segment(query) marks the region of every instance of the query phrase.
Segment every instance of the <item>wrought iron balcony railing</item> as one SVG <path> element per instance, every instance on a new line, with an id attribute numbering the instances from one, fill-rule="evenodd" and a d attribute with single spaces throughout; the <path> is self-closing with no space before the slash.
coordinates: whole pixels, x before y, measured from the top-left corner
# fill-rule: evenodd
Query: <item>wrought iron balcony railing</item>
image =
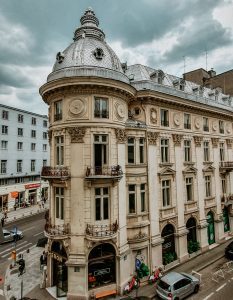
<path id="1" fill-rule="evenodd" d="M 123 173 L 121 167 L 122 166 L 117 165 L 115 166 L 111 166 L 93 167 L 87 167 L 86 173 L 86 177 L 100 177 L 98 176 L 105 177 L 121 177 Z"/>
<path id="2" fill-rule="evenodd" d="M 47 234 L 51 236 L 55 236 L 66 235 L 70 234 L 71 230 L 70 229 L 70 225 L 69 223 L 60 225 L 53 225 L 49 222 L 46 222 L 44 229 Z"/>
<path id="3" fill-rule="evenodd" d="M 219 163 L 220 172 L 221 171 L 223 171 L 228 172 L 233 171 L 233 161 L 223 161 Z"/>
<path id="4" fill-rule="evenodd" d="M 107 237 L 114 235 L 117 232 L 118 228 L 118 224 L 116 220 L 113 224 L 94 225 L 88 224 L 87 223 L 86 230 L 86 234 L 90 236 L 102 238 Z"/>
<path id="5" fill-rule="evenodd" d="M 44 166 L 43 168 L 42 166 L 41 176 L 42 178 L 47 179 L 58 179 L 65 180 L 69 178 L 70 178 L 70 173 L 68 167 L 62 167 L 64 166 L 58 167 Z"/>

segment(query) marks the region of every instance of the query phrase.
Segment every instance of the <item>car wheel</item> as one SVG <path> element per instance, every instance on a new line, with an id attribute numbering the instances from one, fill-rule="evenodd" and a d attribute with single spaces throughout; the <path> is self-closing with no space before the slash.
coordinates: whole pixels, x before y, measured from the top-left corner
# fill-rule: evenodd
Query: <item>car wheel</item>
<path id="1" fill-rule="evenodd" d="M 194 293 L 197 293 L 199 290 L 199 285 L 196 285 L 194 289 Z"/>

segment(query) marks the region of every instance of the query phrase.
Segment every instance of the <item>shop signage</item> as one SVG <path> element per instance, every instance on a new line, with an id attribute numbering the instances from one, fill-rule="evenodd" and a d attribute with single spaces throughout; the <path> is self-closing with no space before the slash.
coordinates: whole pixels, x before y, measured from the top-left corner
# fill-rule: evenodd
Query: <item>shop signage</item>
<path id="1" fill-rule="evenodd" d="M 106 269 L 101 269 L 94 272 L 94 276 L 98 276 L 110 273 L 110 268 L 104 268 Z"/>
<path id="2" fill-rule="evenodd" d="M 16 191 L 14 191 L 10 193 L 12 198 L 17 198 L 19 193 Z"/>
<path id="3" fill-rule="evenodd" d="M 62 257 L 52 252 L 51 253 L 51 257 L 56 260 L 60 262 L 62 262 Z"/>
<path id="4" fill-rule="evenodd" d="M 29 184 L 25 185 L 25 189 L 31 189 L 40 187 L 40 186 L 39 182 L 38 184 Z"/>

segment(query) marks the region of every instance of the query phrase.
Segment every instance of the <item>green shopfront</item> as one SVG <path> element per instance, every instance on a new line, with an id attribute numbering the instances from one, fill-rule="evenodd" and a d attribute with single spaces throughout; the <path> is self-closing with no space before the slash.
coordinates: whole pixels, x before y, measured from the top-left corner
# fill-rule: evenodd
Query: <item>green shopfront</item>
<path id="1" fill-rule="evenodd" d="M 213 212 L 209 211 L 207 215 L 207 219 L 208 225 L 207 229 L 208 233 L 208 241 L 209 245 L 213 245 L 211 244 L 215 243 L 215 232 L 214 217 Z"/>

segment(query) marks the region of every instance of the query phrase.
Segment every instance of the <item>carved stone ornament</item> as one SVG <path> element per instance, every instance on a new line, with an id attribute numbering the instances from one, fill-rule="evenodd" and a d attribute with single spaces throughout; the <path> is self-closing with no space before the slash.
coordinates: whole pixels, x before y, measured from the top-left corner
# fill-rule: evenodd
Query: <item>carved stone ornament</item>
<path id="1" fill-rule="evenodd" d="M 150 111 L 150 119 L 151 123 L 156 124 L 157 122 L 157 112 L 155 108 L 151 108 Z"/>
<path id="2" fill-rule="evenodd" d="M 229 135 L 231 132 L 231 123 L 227 123 L 226 126 L 226 131 Z"/>
<path id="3" fill-rule="evenodd" d="M 213 148 L 217 148 L 218 147 L 219 139 L 220 138 L 211 138 L 212 143 L 213 147 Z"/>
<path id="4" fill-rule="evenodd" d="M 216 131 L 218 127 L 218 125 L 216 121 L 213 121 L 212 126 L 213 131 Z"/>
<path id="5" fill-rule="evenodd" d="M 179 134 L 172 134 L 173 140 L 175 146 L 180 146 L 181 145 L 181 141 L 183 137 L 183 135 Z"/>
<path id="6" fill-rule="evenodd" d="M 83 100 L 81 99 L 75 99 L 70 102 L 70 104 L 69 109 L 72 114 L 77 115 L 82 115 L 84 113 L 85 109 L 85 104 Z"/>
<path id="7" fill-rule="evenodd" d="M 136 235 L 135 233 L 134 239 L 139 240 L 144 238 L 148 236 L 147 235 L 146 233 L 142 233 L 141 228 L 140 230 Z"/>
<path id="8" fill-rule="evenodd" d="M 82 127 L 71 127 L 69 128 L 68 129 L 68 133 L 70 134 L 71 138 L 71 143 L 82 143 L 84 142 L 83 138 L 85 134 L 86 130 L 86 128 Z"/>
<path id="9" fill-rule="evenodd" d="M 117 119 L 122 120 L 126 115 L 126 109 L 124 105 L 122 103 L 116 102 L 115 105 L 115 114 L 117 118 Z"/>
<path id="10" fill-rule="evenodd" d="M 201 120 L 198 116 L 196 119 L 195 117 L 195 123 L 194 121 L 196 129 L 200 129 L 201 124 Z"/>
<path id="11" fill-rule="evenodd" d="M 203 140 L 203 137 L 201 136 L 194 136 L 193 139 L 194 137 L 194 142 L 196 146 L 196 147 L 200 147 Z"/>
<path id="12" fill-rule="evenodd" d="M 151 145 L 156 145 L 158 136 L 159 136 L 159 133 L 157 132 L 152 132 L 148 131 L 147 134 L 148 143 Z"/>
<path id="13" fill-rule="evenodd" d="M 115 129 L 116 138 L 118 143 L 125 143 L 127 138 L 127 135 L 125 130 L 123 129 Z"/>
<path id="14" fill-rule="evenodd" d="M 174 123 L 176 126 L 180 126 L 180 120 L 181 118 L 179 113 L 175 113 L 174 116 Z"/>
<path id="15" fill-rule="evenodd" d="M 227 148 L 230 149 L 232 148 L 233 140 L 231 139 L 226 139 Z"/>

